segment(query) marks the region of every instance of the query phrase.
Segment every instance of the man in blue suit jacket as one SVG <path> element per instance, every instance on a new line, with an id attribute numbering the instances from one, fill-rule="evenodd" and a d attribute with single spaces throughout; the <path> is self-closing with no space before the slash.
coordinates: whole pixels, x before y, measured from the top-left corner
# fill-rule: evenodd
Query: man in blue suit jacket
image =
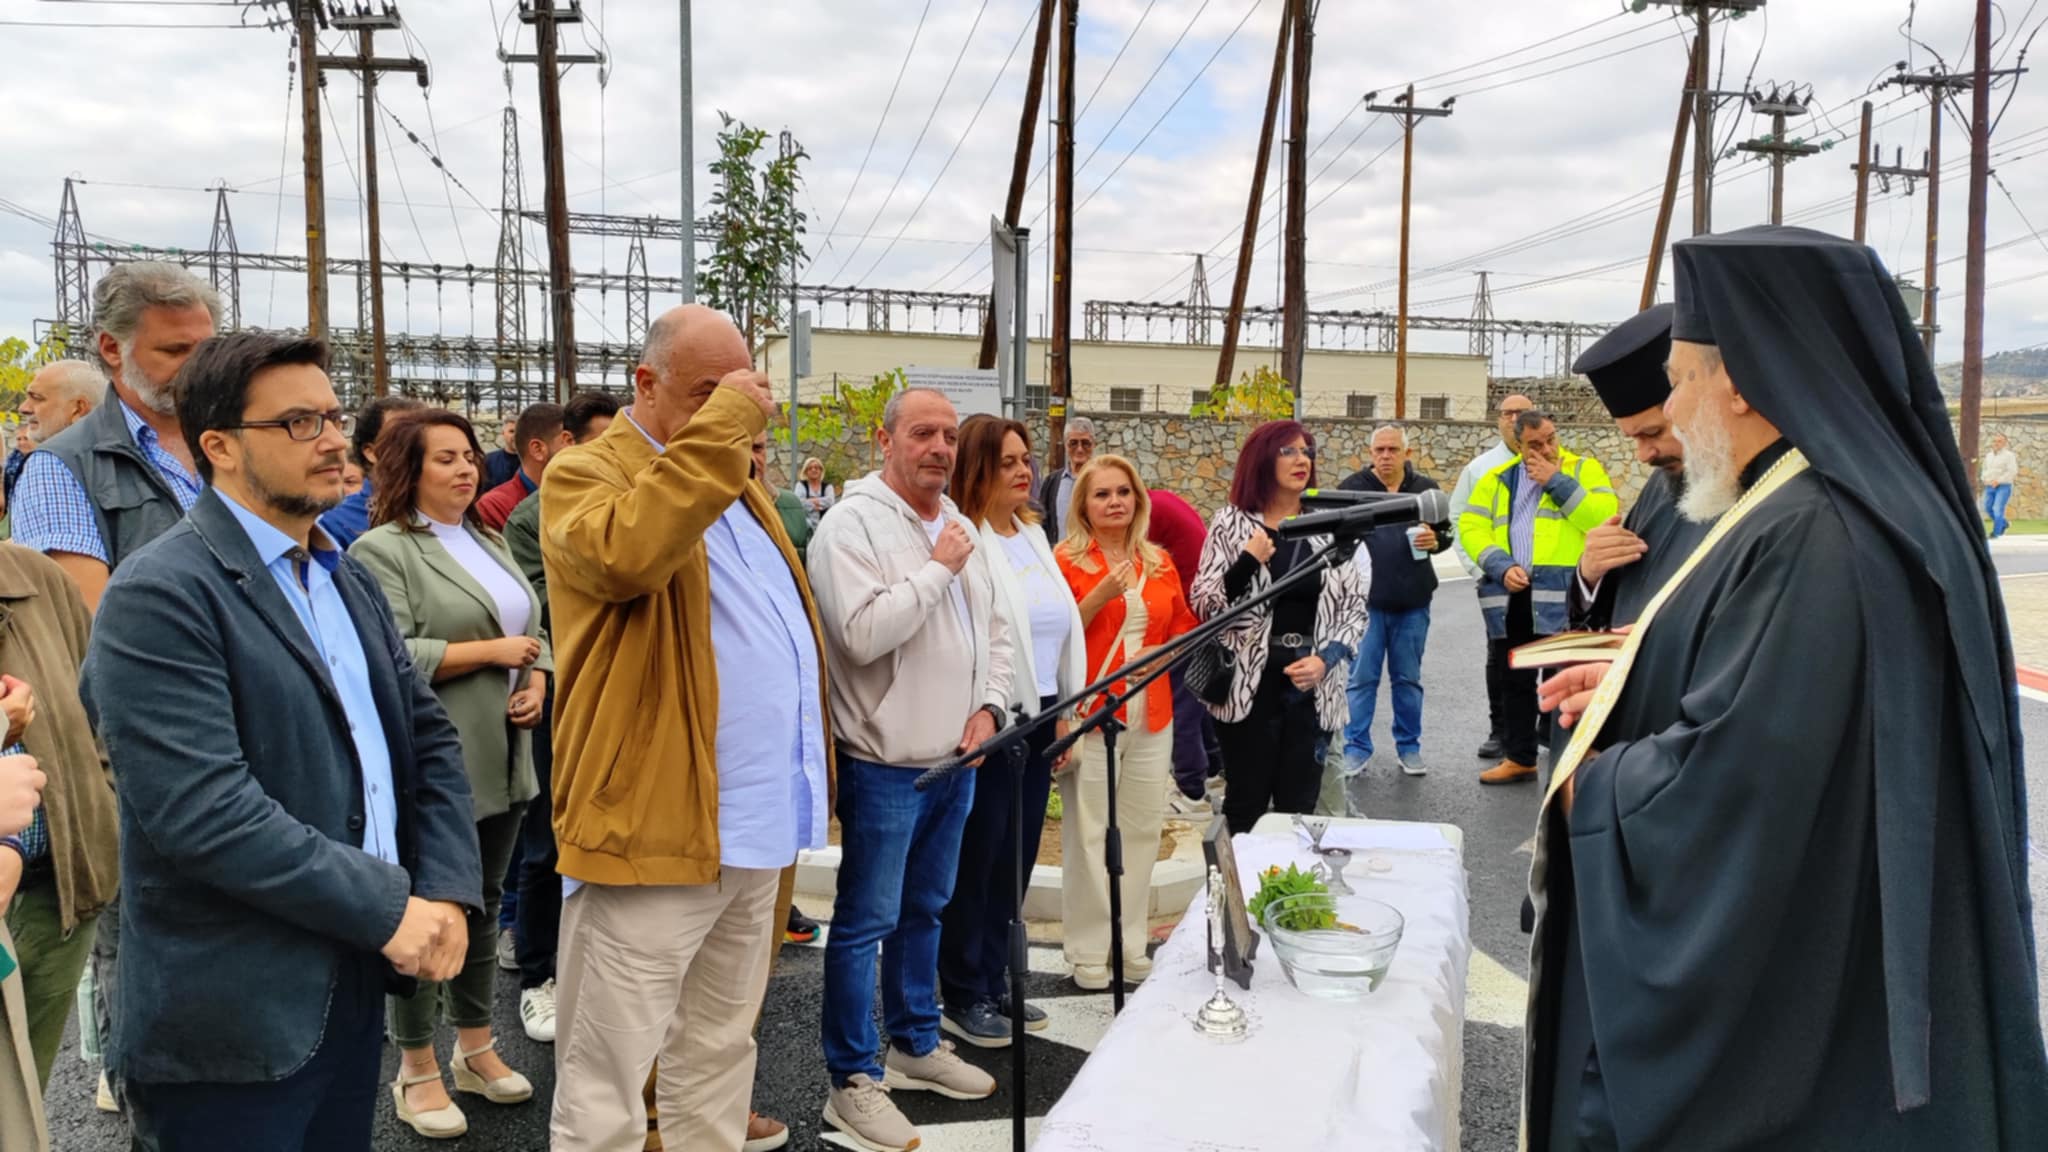
<path id="1" fill-rule="evenodd" d="M 338 502 L 348 425 L 327 376 L 323 343 L 236 332 L 202 344 L 174 385 L 184 432 L 208 489 L 185 519 L 123 564 L 105 591 L 84 670 L 85 701 L 107 746 L 119 794 L 125 929 L 109 1062 L 125 1085 L 138 1147 L 156 1152 L 244 1148 L 278 1152 L 367 1152 L 371 1141 L 386 990 L 414 979 L 447 979 L 463 965 L 469 915 L 481 912 L 481 871 L 458 735 L 406 654 L 374 579 L 335 548 L 315 519 Z"/>

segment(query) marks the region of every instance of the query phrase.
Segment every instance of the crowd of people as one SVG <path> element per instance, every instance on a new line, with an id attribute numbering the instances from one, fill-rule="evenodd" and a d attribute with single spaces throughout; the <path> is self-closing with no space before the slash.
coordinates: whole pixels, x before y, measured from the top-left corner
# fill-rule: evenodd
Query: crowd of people
<path id="1" fill-rule="evenodd" d="M 1820 820 L 1811 804 L 1870 785 L 1843 767 L 1835 791 L 1787 791 L 1780 831 L 1813 826 L 1810 852 L 1729 836 L 1745 856 L 1703 880 L 1704 824 L 1744 808 L 1747 784 L 1681 775 L 1685 758 L 1740 742 L 1719 719 L 1773 698 L 1809 719 L 1861 699 L 1783 680 L 1810 662 L 1783 637 L 1759 641 L 1779 663 L 1744 687 L 1745 648 L 1680 645 L 1711 631 L 1712 602 L 1666 601 L 1713 544 L 1808 460 L 1831 476 L 1793 512 L 1766 518 L 1715 588 L 1784 577 L 1787 606 L 1726 618 L 1759 630 L 1832 620 L 1841 645 L 1866 644 L 1854 598 L 1908 590 L 1872 520 L 1814 511 L 1869 479 L 1836 454 L 1837 433 L 1765 382 L 1754 331 L 1792 331 L 1731 303 L 1756 252 L 1845 274 L 1841 252 L 1774 239 L 1679 246 L 1688 292 L 1618 328 L 1579 363 L 1652 478 L 1623 520 L 1613 479 L 1523 395 L 1499 403 L 1499 441 L 1462 470 L 1447 522 L 1377 526 L 1345 562 L 1319 560 L 1334 538 L 1281 532 L 1319 492 L 1317 436 L 1296 420 L 1268 421 L 1245 437 L 1224 503 L 1205 518 L 1077 417 L 1044 456 L 1021 421 L 957 413 L 943 393 L 913 387 L 890 398 L 876 434 L 879 470 L 835 484 L 812 458 L 785 491 L 766 482 L 771 391 L 730 319 L 692 304 L 656 318 L 625 401 L 595 392 L 521 411 L 489 454 L 464 414 L 392 396 L 344 410 L 318 340 L 217 329 L 220 305 L 206 284 L 169 264 L 119 264 L 95 290 L 98 363 L 51 364 L 30 385 L 6 493 L 14 540 L 0 544 L 0 706 L 7 728 L 0 766 L 0 1147 L 45 1149 L 40 1100 L 88 964 L 94 1003 L 75 1006 L 106 1056 L 100 1097 L 149 1149 L 367 1149 L 379 1097 L 422 1137 L 461 1137 L 468 1108 L 523 1105 L 536 1089 L 498 1050 L 491 1013 L 499 972 L 517 972 L 525 1033 L 553 1046 L 552 1147 L 773 1150 L 789 1130 L 751 1107 L 757 1027 L 778 948 L 817 931 L 793 905 L 796 858 L 838 826 L 840 854 L 819 1021 L 823 1120 L 872 1152 L 919 1146 L 892 1092 L 984 1099 L 997 1085 L 953 1046 L 1008 1047 L 1047 1015 L 1010 1002 L 1008 932 L 1018 859 L 1036 859 L 1049 795 L 1062 799 L 1064 953 L 1081 990 L 1148 978 L 1147 891 L 1168 818 L 1218 819 L 1243 832 L 1268 812 L 1361 811 L 1368 780 L 1425 774 L 1422 665 L 1443 551 L 1473 574 L 1487 637 L 1488 786 L 1537 782 L 1552 751 L 1527 922 L 1537 934 L 1528 1131 L 1542 1148 L 1641 1146 L 1681 1133 L 1838 1135 L 1992 1131 L 2037 1109 L 2042 1073 L 2030 978 L 2017 996 L 2006 855 L 1976 856 L 1978 902 L 1933 912 L 1955 939 L 1982 942 L 1983 979 L 1930 990 L 1925 947 L 1894 930 L 1926 894 L 1862 887 L 1815 905 L 1791 957 L 1740 910 L 1766 890 L 1783 917 L 1868 861 L 1869 834 L 1925 884 L 1972 863 L 1897 792 Z M 1984 731 L 1982 781 L 1941 783 L 1943 803 L 2002 830 L 2023 807 L 1996 690 L 1932 631 L 1915 635 L 1922 701 L 1969 681 L 1932 729 Z M 1698 923 L 1664 891 L 1729 901 L 1716 925 L 1731 954 L 1889 1007 L 1812 1045 L 1790 1001 L 1776 1024 L 1683 935 Z M 1753 1076 L 1708 1076 L 1721 1057 L 1699 1036 L 1659 1050 L 1660 979 L 1757 1026 L 1741 1045 L 1828 1083 L 1830 1112 Z M 1509 660 L 1514 648 L 1573 629 L 1645 625 L 1662 610 L 1692 624 L 1650 632 L 1626 707 L 1594 694 L 1608 664 L 1576 664 L 1546 678 Z M 1101 729 L 1063 740 L 1104 702 L 1078 693 L 1284 583 L 1214 640 L 1217 677 L 1119 681 L 1115 763 Z M 1341 490 L 1401 495 L 1431 490 L 1400 425 L 1382 427 Z M 1910 760 L 1935 746 L 1879 718 L 1894 747 L 1805 748 L 1817 764 L 1879 759 L 1880 785 L 1933 787 Z M 1958 601 L 1972 559 L 1933 498 L 1905 504 Z M 917 787 L 920 776 L 1057 707 L 1025 749 Z M 1124 855 L 1119 926 L 1103 862 L 1112 771 Z M 1663 806 L 1614 779 L 1623 758 L 1688 797 Z M 1846 568 L 1832 586 L 1790 566 L 1815 538 Z M 1375 770 L 1374 716 L 1388 681 L 1393 759 Z M 1876 1083 L 1900 1106 L 1826 1128 Z M 1589 758 L 1572 724 L 1641 742 Z M 1937 1067 L 1963 1070 L 1927 1104 L 1929 1003 Z M 1996 1102 L 1976 1075 L 1986 1048 L 2010 1074 Z M 1777 728 L 1748 764 L 1779 764 L 1795 738 Z M 1658 978 L 1633 961 L 1650 939 L 1669 944 Z M 1726 673 L 1686 695 L 1695 658 Z M 397 1079 L 379 1085 L 384 1044 L 400 1052 Z M 1741 1106 L 1779 1091 L 1778 1113 Z"/>

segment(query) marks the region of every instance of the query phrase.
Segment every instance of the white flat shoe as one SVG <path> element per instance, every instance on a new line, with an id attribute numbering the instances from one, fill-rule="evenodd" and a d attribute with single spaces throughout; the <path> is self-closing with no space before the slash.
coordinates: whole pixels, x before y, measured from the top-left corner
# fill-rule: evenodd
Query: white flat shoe
<path id="1" fill-rule="evenodd" d="M 522 1103 L 532 1098 L 534 1088 L 528 1079 L 515 1071 L 497 1079 L 488 1081 L 470 1069 L 468 1061 L 472 1058 L 492 1051 L 496 1045 L 495 1041 L 481 1048 L 471 1051 L 456 1050 L 451 1061 L 456 1091 L 480 1095 L 492 1103 L 504 1105 Z"/>
<path id="2" fill-rule="evenodd" d="M 465 1135 L 467 1131 L 466 1115 L 452 1101 L 448 1106 L 430 1111 L 415 1112 L 407 1106 L 406 1091 L 409 1087 L 440 1080 L 441 1075 L 438 1069 L 432 1072 L 408 1077 L 401 1072 L 398 1080 L 391 1086 L 397 1118 L 422 1137 L 439 1140 L 452 1139 Z"/>

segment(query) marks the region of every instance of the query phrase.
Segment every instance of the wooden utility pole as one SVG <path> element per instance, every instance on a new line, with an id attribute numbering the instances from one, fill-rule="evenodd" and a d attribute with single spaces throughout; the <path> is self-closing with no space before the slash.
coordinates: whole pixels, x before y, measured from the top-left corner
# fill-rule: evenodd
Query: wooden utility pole
<path id="1" fill-rule="evenodd" d="M 300 75 L 307 260 L 308 336 L 324 341 L 328 332 L 328 296 L 324 188 L 324 169 L 319 94 L 321 84 L 317 36 L 325 15 L 318 0 L 297 0 L 294 14 L 297 33 Z"/>
<path id="2" fill-rule="evenodd" d="M 1070 393 L 1074 174 L 1075 63 L 1079 0 L 1061 0 L 1055 175 L 1056 182 L 1055 203 L 1050 364 L 1048 372 L 1050 460 L 1053 467 L 1064 467 L 1064 432 L 1067 402 Z"/>
<path id="3" fill-rule="evenodd" d="M 1412 85 L 1390 105 L 1368 105 L 1368 111 L 1398 117 L 1404 126 L 1404 148 L 1401 211 L 1395 393 L 1395 420 L 1405 419 L 1410 253 L 1410 234 L 1414 128 L 1420 119 L 1447 117 L 1452 114 L 1453 96 L 1436 109 L 1418 109 L 1414 107 L 1414 89 Z"/>
<path id="4" fill-rule="evenodd" d="M 1873 154 L 1871 141 L 1874 107 L 1870 100 L 1862 103 L 1859 142 L 1858 161 L 1854 166 L 1857 176 L 1853 232 L 1853 239 L 1858 245 L 1866 242 L 1870 174 L 1876 158 Z"/>
<path id="5" fill-rule="evenodd" d="M 1959 446 L 1973 492 L 1977 483 L 1984 358 L 1983 354 L 1989 166 L 1992 20 L 1990 0 L 1977 0 L 1975 54 L 1972 85 L 1971 142 L 1966 251 L 1966 276 Z"/>
<path id="6" fill-rule="evenodd" d="M 1013 230 L 1018 226 L 1024 196 L 1029 183 L 1030 161 L 1035 142 L 1035 132 L 1041 107 L 1054 18 L 1061 0 L 1041 0 L 1032 57 L 1027 80 L 1013 168 L 1003 218 L 1004 226 Z M 992 311 L 984 323 L 977 366 L 984 370 L 996 367 L 996 319 Z"/>
<path id="7" fill-rule="evenodd" d="M 318 62 L 321 69 L 357 72 L 362 94 L 362 162 L 367 231 L 366 239 L 370 312 L 369 316 L 373 395 L 383 397 L 389 392 L 389 364 L 384 315 L 380 204 L 377 163 L 379 114 L 376 98 L 377 77 L 384 72 L 412 72 L 423 90 L 429 85 L 427 64 L 416 58 L 376 58 L 372 39 L 376 30 L 398 30 L 401 25 L 396 9 L 387 5 L 377 12 L 364 9 L 355 14 L 336 13 L 331 20 L 334 29 L 356 33 L 357 50 L 354 56 L 322 56 Z"/>
<path id="8" fill-rule="evenodd" d="M 1249 202 L 1237 260 L 1232 279 L 1232 292 L 1221 338 L 1221 348 L 1214 384 L 1221 388 L 1230 384 L 1256 247 L 1256 239 L 1282 88 L 1287 72 L 1289 38 L 1292 25 L 1293 5 L 1282 7 L 1268 94 L 1252 177 Z"/>
<path id="9" fill-rule="evenodd" d="M 1710 89 L 1705 62 L 1711 59 L 1711 23 L 1716 10 L 1740 13 L 1764 8 L 1766 0 L 1647 0 L 1647 3 L 1676 6 L 1693 13 L 1696 23 L 1695 51 L 1702 64 L 1696 81 L 1693 85 L 1693 235 L 1703 235 L 1712 232 L 1712 207 L 1714 152 L 1714 114 L 1718 101 L 1727 94 Z"/>
<path id="10" fill-rule="evenodd" d="M 549 255 L 550 298 L 556 402 L 565 403 L 576 391 L 576 353 L 574 331 L 573 272 L 570 249 L 560 91 L 561 67 L 578 63 L 603 64 L 602 55 L 565 55 L 558 51 L 558 25 L 581 22 L 581 8 L 572 2 L 567 8 L 555 8 L 556 0 L 522 0 L 519 19 L 535 28 L 537 51 L 534 55 L 506 54 L 506 62 L 536 63 L 539 74 L 539 96 L 545 182 L 544 204 Z"/>
<path id="11" fill-rule="evenodd" d="M 1683 167 L 1684 151 L 1692 118 L 1693 90 L 1704 85 L 1707 65 L 1704 54 L 1704 42 L 1696 39 L 1690 52 L 1685 82 L 1682 89 L 1664 191 L 1656 221 L 1640 304 L 1645 311 L 1655 303 L 1664 249 L 1667 245 L 1679 180 Z"/>
<path id="12" fill-rule="evenodd" d="M 1737 144 L 1738 150 L 1768 156 L 1772 170 L 1770 222 L 1773 226 L 1782 224 L 1784 188 L 1784 168 L 1790 160 L 1819 153 L 1821 146 L 1785 138 L 1788 116 L 1807 116 L 1810 97 L 1800 98 L 1794 89 L 1774 89 L 1770 94 L 1753 93 L 1749 99 L 1753 113 L 1771 115 L 1773 127 L 1770 136 Z"/>
<path id="13" fill-rule="evenodd" d="M 1294 394 L 1294 416 L 1301 418 L 1307 332 L 1306 264 L 1307 156 L 1313 40 L 1313 17 L 1310 0 L 1291 0 L 1293 30 L 1288 159 L 1286 176 L 1282 372 Z"/>

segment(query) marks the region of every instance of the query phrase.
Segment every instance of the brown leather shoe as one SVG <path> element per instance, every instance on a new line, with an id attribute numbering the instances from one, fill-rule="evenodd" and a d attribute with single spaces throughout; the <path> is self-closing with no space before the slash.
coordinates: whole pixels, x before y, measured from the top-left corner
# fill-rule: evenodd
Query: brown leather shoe
<path id="1" fill-rule="evenodd" d="M 746 1130 L 746 1138 L 741 1152 L 772 1152 L 783 1147 L 788 1143 L 789 1135 L 786 1125 L 774 1119 L 755 1113 L 750 1113 Z"/>
<path id="2" fill-rule="evenodd" d="M 1505 759 L 1493 768 L 1480 774 L 1481 784 L 1492 785 L 1512 784 L 1536 780 L 1538 770 L 1532 765 L 1524 765 Z"/>

